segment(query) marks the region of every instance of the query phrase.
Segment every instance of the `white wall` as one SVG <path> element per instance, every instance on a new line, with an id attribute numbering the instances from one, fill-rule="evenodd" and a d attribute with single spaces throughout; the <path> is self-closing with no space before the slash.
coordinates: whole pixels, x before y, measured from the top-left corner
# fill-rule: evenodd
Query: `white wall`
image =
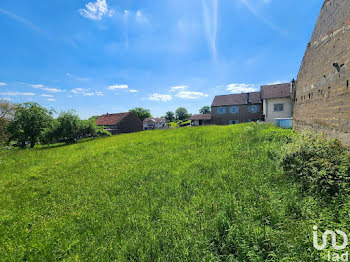
<path id="1" fill-rule="evenodd" d="M 273 99 L 264 99 L 263 104 L 263 113 L 265 116 L 265 121 L 269 122 L 273 122 L 276 118 L 291 118 L 292 116 L 292 102 L 290 98 L 275 98 Z M 284 111 L 282 112 L 274 112 L 274 104 L 284 104 Z"/>

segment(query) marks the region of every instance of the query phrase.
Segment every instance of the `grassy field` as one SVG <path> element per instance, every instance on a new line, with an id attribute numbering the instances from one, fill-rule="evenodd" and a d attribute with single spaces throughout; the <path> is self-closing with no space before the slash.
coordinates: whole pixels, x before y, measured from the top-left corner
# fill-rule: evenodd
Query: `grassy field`
<path id="1" fill-rule="evenodd" d="M 324 207 L 315 196 L 300 195 L 299 185 L 281 173 L 273 157 L 285 142 L 278 137 L 290 136 L 292 132 L 265 125 L 244 124 L 234 126 L 220 127 L 214 126 L 156 131 L 122 135 L 65 146 L 27 150 L 13 150 L 0 153 L 0 260 L 52 261 L 56 260 L 79 261 L 297 261 L 316 261 L 320 254 L 312 246 L 312 227 L 318 221 L 325 220 Z"/>

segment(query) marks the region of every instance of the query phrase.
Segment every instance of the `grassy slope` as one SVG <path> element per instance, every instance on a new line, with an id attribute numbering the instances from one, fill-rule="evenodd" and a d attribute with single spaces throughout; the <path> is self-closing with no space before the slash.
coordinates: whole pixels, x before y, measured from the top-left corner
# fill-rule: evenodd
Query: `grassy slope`
<path id="1" fill-rule="evenodd" d="M 276 129 L 268 126 L 239 125 L 227 127 L 215 126 L 156 131 L 122 135 L 67 146 L 0 153 L 0 255 L 17 260 L 27 259 L 32 261 L 61 259 L 74 260 L 108 260 L 167 261 L 171 260 L 186 261 L 210 260 L 253 261 L 311 260 L 315 253 L 311 245 L 312 213 L 317 211 L 316 199 L 301 197 L 296 185 L 281 174 L 269 156 L 281 146 L 281 142 L 272 142 L 264 137 Z"/>

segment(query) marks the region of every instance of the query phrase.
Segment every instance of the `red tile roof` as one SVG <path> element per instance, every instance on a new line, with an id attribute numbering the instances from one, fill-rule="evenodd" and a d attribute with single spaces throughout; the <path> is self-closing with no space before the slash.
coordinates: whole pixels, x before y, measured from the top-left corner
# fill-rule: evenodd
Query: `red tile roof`
<path id="1" fill-rule="evenodd" d="M 219 96 L 216 96 L 212 104 L 213 107 L 221 106 L 238 105 L 243 105 L 248 104 L 247 98 L 248 94 L 249 94 L 249 104 L 258 104 L 262 103 L 261 100 L 260 92 L 252 92 L 254 93 L 247 93 L 235 94 Z"/>
<path id="2" fill-rule="evenodd" d="M 193 121 L 196 120 L 211 120 L 212 117 L 211 114 L 195 114 L 197 115 L 193 115 L 188 119 Z"/>
<path id="3" fill-rule="evenodd" d="M 264 99 L 276 98 L 291 97 L 291 83 L 282 83 L 284 84 L 268 85 L 261 86 L 261 98 Z"/>
<path id="4" fill-rule="evenodd" d="M 98 126 L 112 126 L 116 125 L 122 120 L 126 117 L 132 113 L 129 112 L 125 112 L 127 113 L 108 114 L 103 115 L 97 118 L 96 122 Z"/>

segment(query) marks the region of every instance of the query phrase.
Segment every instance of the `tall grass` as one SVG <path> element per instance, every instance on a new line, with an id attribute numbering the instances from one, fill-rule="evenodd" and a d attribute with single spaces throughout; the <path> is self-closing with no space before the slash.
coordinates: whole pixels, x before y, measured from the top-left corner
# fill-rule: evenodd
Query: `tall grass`
<path id="1" fill-rule="evenodd" d="M 0 250 L 1 260 L 51 261 L 57 260 L 78 261 L 317 261 L 321 255 L 312 246 L 312 227 L 319 221 L 325 219 L 332 221 L 333 217 L 327 215 L 317 196 L 300 194 L 300 184 L 282 174 L 273 156 L 292 136 L 291 131 L 284 131 L 271 126 L 247 124 L 227 127 L 213 126 L 156 131 L 122 135 L 66 146 L 28 150 L 16 150 L 0 153 Z"/>

